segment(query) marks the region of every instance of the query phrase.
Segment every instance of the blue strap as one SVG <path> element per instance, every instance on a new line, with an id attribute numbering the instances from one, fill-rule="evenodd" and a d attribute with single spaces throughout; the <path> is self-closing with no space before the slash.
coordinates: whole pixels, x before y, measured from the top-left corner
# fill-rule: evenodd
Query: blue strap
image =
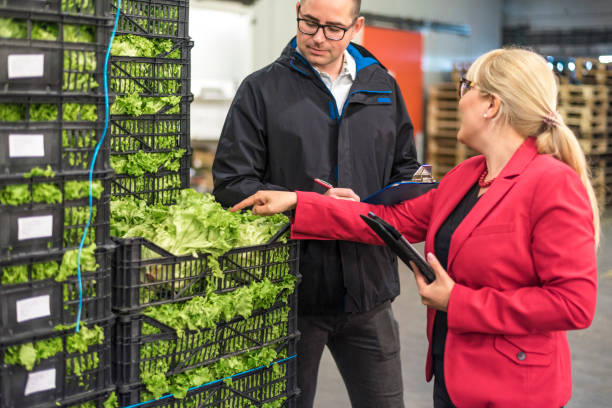
<path id="1" fill-rule="evenodd" d="M 102 135 L 95 148 L 90 167 L 89 176 L 89 216 L 81 240 L 78 251 L 77 271 L 79 291 L 79 301 L 76 325 L 76 332 L 78 333 L 80 329 L 80 323 L 82 312 L 83 294 L 81 272 L 81 254 L 93 214 L 93 200 L 92 193 L 93 173 L 98 154 L 107 132 L 109 120 L 109 111 L 108 88 L 107 69 L 112 43 L 116 32 L 121 6 L 121 0 L 117 0 L 117 8 L 114 25 L 111 35 L 106 53 L 103 72 L 105 105 L 105 121 Z"/>
<path id="2" fill-rule="evenodd" d="M 267 367 L 271 367 L 272 365 L 279 364 L 297 357 L 297 354 L 292 356 L 272 363 L 268 366 L 262 366 L 242 372 L 220 379 L 208 382 L 199 386 L 189 388 L 188 392 L 210 385 L 217 383 L 245 374 L 259 370 Z M 157 399 L 155 399 L 124 407 L 122 408 L 133 408 L 142 406 L 157 401 L 173 397 L 173 394 L 167 394 Z"/>

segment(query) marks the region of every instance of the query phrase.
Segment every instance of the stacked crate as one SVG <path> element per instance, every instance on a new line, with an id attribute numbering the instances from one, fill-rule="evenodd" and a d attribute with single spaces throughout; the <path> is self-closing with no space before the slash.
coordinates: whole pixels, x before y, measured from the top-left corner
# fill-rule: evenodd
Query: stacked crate
<path id="1" fill-rule="evenodd" d="M 101 144 L 93 175 L 92 221 L 85 239 L 81 260 L 81 280 L 77 275 L 78 248 L 89 217 L 89 168 L 104 125 L 103 90 L 103 61 L 109 23 L 102 2 L 45 0 L 41 1 L 6 0 L 1 7 L 0 37 L 0 226 L 0 394 L 0 407 L 49 407 L 87 404 L 91 400 L 105 399 L 112 388 L 110 352 L 112 318 L 111 307 L 111 256 L 114 249 L 109 232 L 109 164 L 108 143 Z M 74 329 L 81 309 L 79 332 Z"/>
<path id="2" fill-rule="evenodd" d="M 476 154 L 473 150 L 458 141 L 457 136 L 460 124 L 458 106 L 459 99 L 458 90 L 458 82 L 454 83 L 443 83 L 430 86 L 428 92 L 427 121 L 427 151 L 428 155 L 427 162 L 432 165 L 433 176 L 437 179 L 441 179 L 445 174 L 462 161 Z"/>
<path id="3" fill-rule="evenodd" d="M 208 254 L 175 256 L 143 238 L 121 239 L 114 269 L 113 304 L 118 314 L 113 358 L 120 406 L 154 403 L 156 407 L 184 406 L 215 407 L 262 406 L 294 407 L 298 391 L 296 375 L 297 309 L 295 287 L 280 286 L 289 279 L 299 279 L 297 257 L 297 242 L 280 242 L 231 250 L 216 260 L 223 276 L 215 275 L 212 265 L 216 263 Z M 235 312 L 207 325 L 184 328 L 176 323 L 195 304 L 203 320 L 209 318 L 208 308 L 244 301 L 247 308 L 251 301 L 245 288 L 267 282 L 284 288 L 272 304 L 257 308 L 247 315 Z M 234 365 L 269 353 L 274 354 L 265 364 L 232 369 Z M 167 312 L 169 319 L 162 319 Z"/>
<path id="4" fill-rule="evenodd" d="M 113 369 L 119 406 L 195 406 L 202 407 L 274 406 L 292 407 L 298 392 L 296 375 L 297 311 L 295 284 L 286 287 L 286 282 L 297 280 L 297 242 L 275 242 L 260 246 L 234 249 L 217 258 L 207 254 L 177 256 L 143 238 L 115 239 L 118 246 L 113 263 L 112 288 L 112 306 L 116 316 L 113 340 Z M 134 198 L 153 204 L 174 205 L 181 190 L 189 186 L 190 148 L 189 133 L 190 75 L 189 56 L 192 43 L 188 36 L 188 0 L 122 0 L 117 33 L 112 48 L 109 68 L 110 84 L 115 100 L 111 109 L 110 138 L 111 165 L 115 171 L 111 193 L 113 199 Z M 270 305 L 256 304 L 246 293 L 257 285 L 272 290 L 282 290 Z M 213 318 L 205 311 L 235 302 L 238 307 Z M 268 355 L 265 366 L 251 366 L 246 371 L 242 363 Z M 185 325 L 182 319 L 193 307 L 202 318 Z M 116 12 L 115 0 L 110 1 L 111 14 Z"/>
<path id="5" fill-rule="evenodd" d="M 122 0 L 120 16 L 109 65 L 110 87 L 116 99 L 111 109 L 110 133 L 111 137 L 111 164 L 116 174 L 112 181 L 112 197 L 134 197 L 153 203 L 172 204 L 180 190 L 189 186 L 190 153 L 189 118 L 190 103 L 193 98 L 190 92 L 190 50 L 193 44 L 188 35 L 188 0 Z M 116 13 L 116 0 L 109 0 L 110 13 Z"/>

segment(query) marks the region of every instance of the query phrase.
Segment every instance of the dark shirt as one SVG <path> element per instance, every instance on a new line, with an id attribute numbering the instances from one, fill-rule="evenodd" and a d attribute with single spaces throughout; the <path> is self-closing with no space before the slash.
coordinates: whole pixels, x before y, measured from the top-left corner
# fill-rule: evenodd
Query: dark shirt
<path id="1" fill-rule="evenodd" d="M 444 269 L 448 269 L 448 260 L 451 238 L 453 234 L 459 225 L 479 200 L 478 193 L 480 189 L 477 182 L 468 192 L 442 225 L 438 231 L 435 238 L 435 254 Z M 445 342 L 448 329 L 447 322 L 447 312 L 437 311 L 434 322 L 433 337 L 432 353 L 438 357 L 443 361 Z"/>

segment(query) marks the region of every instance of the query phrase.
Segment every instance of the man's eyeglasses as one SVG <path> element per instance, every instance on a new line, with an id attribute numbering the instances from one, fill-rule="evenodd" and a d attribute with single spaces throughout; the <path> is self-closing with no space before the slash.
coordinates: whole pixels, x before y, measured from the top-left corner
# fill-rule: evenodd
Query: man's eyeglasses
<path id="1" fill-rule="evenodd" d="M 464 77 L 461 77 L 460 81 L 459 92 L 459 96 L 461 99 L 464 95 L 466 93 L 470 90 L 476 86 L 477 85 L 473 82 L 469 80 Z"/>
<path id="2" fill-rule="evenodd" d="M 355 23 L 357 19 L 352 22 L 350 26 L 346 27 L 346 28 L 335 25 L 328 25 L 320 24 L 312 20 L 299 17 L 300 9 L 298 7 L 298 16 L 297 20 L 298 24 L 298 29 L 301 33 L 313 36 L 317 33 L 319 29 L 323 29 L 324 36 L 329 40 L 335 41 L 339 41 L 343 39 L 346 33 Z"/>

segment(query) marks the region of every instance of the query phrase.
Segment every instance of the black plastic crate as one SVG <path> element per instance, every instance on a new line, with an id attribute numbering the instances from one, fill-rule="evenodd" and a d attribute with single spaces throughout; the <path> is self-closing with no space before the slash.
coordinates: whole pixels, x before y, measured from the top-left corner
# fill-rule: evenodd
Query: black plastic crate
<path id="1" fill-rule="evenodd" d="M 96 324 L 90 323 L 87 328 L 95 330 L 95 325 L 102 328 L 104 338 L 101 344 L 94 344 L 87 346 L 72 345 L 74 342 L 71 336 L 75 334 L 75 329 L 70 329 L 51 335 L 30 338 L 8 345 L 0 345 L 0 407 L 5 408 L 40 407 L 54 407 L 66 401 L 72 401 L 108 389 L 113 385 L 111 375 L 111 328 L 113 320 L 109 319 Z M 38 342 L 57 342 L 53 348 L 46 344 L 44 351 L 50 349 L 58 351 L 50 357 L 43 356 L 30 370 L 12 360 L 16 350 L 29 343 L 34 345 L 35 350 L 44 349 Z M 54 347 L 60 344 L 59 350 Z"/>
<path id="2" fill-rule="evenodd" d="M 145 115 L 137 118 L 125 115 L 112 115 L 109 126 L 111 154 L 133 154 L 141 151 L 155 153 L 163 153 L 183 149 L 189 149 L 189 112 L 182 114 Z"/>
<path id="3" fill-rule="evenodd" d="M 13 25 L 23 27 L 17 38 L 0 38 L 0 92 L 5 95 L 17 95 L 21 94 L 89 96 L 103 95 L 103 65 L 109 38 L 110 18 L 100 18 L 85 20 L 77 18 L 72 19 L 52 15 L 12 12 L 3 13 L 4 18 L 12 19 Z"/>
<path id="4" fill-rule="evenodd" d="M 146 173 L 141 176 L 134 176 L 123 174 L 114 176 L 111 186 L 111 195 L 116 198 L 131 197 L 139 200 L 143 200 L 151 204 L 158 203 L 168 205 L 175 204 L 181 190 L 189 187 L 190 178 L 189 167 L 191 153 L 186 153 L 180 160 L 180 169 L 177 171 L 161 170 L 156 173 Z"/>
<path id="5" fill-rule="evenodd" d="M 110 83 L 110 89 L 116 96 L 124 96 L 136 94 L 146 97 L 181 96 L 190 96 L 190 50 L 193 45 L 193 41 L 183 40 L 177 40 L 173 42 L 174 46 L 169 52 L 151 57 L 112 56 L 109 63 Z M 178 58 L 171 58 L 178 52 Z"/>
<path id="6" fill-rule="evenodd" d="M 189 108 L 192 99 L 191 95 L 182 98 L 179 104 L 180 113 L 168 114 L 163 111 L 153 115 L 144 115 L 136 117 L 128 115 L 111 115 L 109 128 L 110 134 L 110 154 L 114 157 L 123 157 L 140 152 L 147 154 L 152 153 L 166 153 L 183 149 L 186 153 L 181 157 L 179 169 L 175 171 L 161 168 L 155 173 L 146 173 L 141 176 L 133 176 L 126 174 L 115 174 L 111 188 L 111 195 L 118 198 L 131 197 L 153 203 L 161 203 L 167 205 L 174 204 L 181 189 L 189 188 L 190 180 L 190 162 L 191 158 Z"/>
<path id="7" fill-rule="evenodd" d="M 113 271 L 113 308 L 119 312 L 133 312 L 149 306 L 186 300 L 206 294 L 207 286 L 211 284 L 215 285 L 214 292 L 219 293 L 231 291 L 255 281 L 259 282 L 266 278 L 273 282 L 280 282 L 288 273 L 300 279 L 298 264 L 298 241 L 280 242 L 256 246 L 233 249 L 218 258 L 223 275 L 222 279 L 213 278 L 211 269 L 208 263 L 209 254 L 200 254 L 197 258 L 190 255 L 176 256 L 143 238 L 116 239 L 118 244 Z"/>
<path id="8" fill-rule="evenodd" d="M 0 231 L 0 261 L 18 260 L 23 257 L 56 254 L 68 249 L 78 248 L 89 216 L 89 203 L 88 194 L 81 198 L 70 200 L 66 199 L 66 187 L 72 182 L 87 182 L 87 176 L 59 176 L 48 178 L 40 176 L 29 178 L 0 179 L 0 195 L 17 185 L 27 192 L 22 198 L 28 202 L 17 205 L 0 205 L 0 223 L 3 227 Z M 94 242 L 99 247 L 111 244 L 110 235 L 110 199 L 108 194 L 110 178 L 103 172 L 93 180 L 100 183 L 104 190 L 99 199 L 93 198 L 94 214 L 84 244 L 88 245 Z M 44 185 L 53 188 L 59 200 L 61 195 L 61 202 L 50 203 L 35 202 L 38 188 Z"/>
<path id="9" fill-rule="evenodd" d="M 0 178 L 4 176 L 12 176 L 28 172 L 34 167 L 45 168 L 48 164 L 57 174 L 83 174 L 88 173 L 96 146 L 102 134 L 103 126 L 97 123 L 69 122 L 34 122 L 32 123 L 0 123 Z M 109 169 L 109 138 L 106 136 L 99 150 L 94 170 L 98 172 Z"/>
<path id="10" fill-rule="evenodd" d="M 173 329 L 145 315 L 120 316 L 117 320 L 113 359 L 117 384 L 131 384 L 141 381 L 141 372 L 155 371 L 159 360 L 169 363 L 169 371 L 164 374 L 169 377 L 199 367 L 208 365 L 223 358 L 241 354 L 292 339 L 298 336 L 297 325 L 296 291 L 288 299 L 288 303 L 278 302 L 268 309 L 255 310 L 249 318 L 237 317 L 228 322 L 220 323 L 213 329 L 186 331 L 179 334 Z"/>
<path id="11" fill-rule="evenodd" d="M 131 34 L 148 37 L 173 38 L 187 38 L 188 34 L 189 0 L 121 0 L 121 12 L 117 29 L 117 34 Z M 117 0 L 109 0 L 110 12 L 114 17 L 117 7 Z"/>
<path id="12" fill-rule="evenodd" d="M 37 267 L 58 270 L 63 258 L 63 253 L 51 256 L 33 257 L 19 261 L 0 262 L 0 334 L 0 343 L 13 342 L 23 338 L 50 333 L 59 324 L 68 325 L 76 323 L 79 304 L 79 288 L 77 275 L 71 276 L 60 282 L 52 278 L 41 280 L 34 280 Z M 115 247 L 96 248 L 96 262 L 98 266 L 97 270 L 90 271 L 82 268 L 81 272 L 82 278 L 81 283 L 83 295 L 81 321 L 87 323 L 104 319 L 112 315 L 111 308 L 111 260 Z M 12 284 L 2 284 L 5 275 L 12 268 L 22 268 L 27 271 L 28 282 Z"/>
<path id="13" fill-rule="evenodd" d="M 261 406 L 266 403 L 271 403 L 283 399 L 282 407 L 292 408 L 296 406 L 296 400 L 299 395 L 299 389 L 297 385 L 297 375 L 296 344 L 299 339 L 295 338 L 278 345 L 277 350 L 284 353 L 287 357 L 278 360 L 267 367 L 260 367 L 241 373 L 237 373 L 229 379 L 221 379 L 196 387 L 191 388 L 184 399 L 179 399 L 169 395 L 153 401 L 143 385 L 137 384 L 125 386 L 119 385 L 117 389 L 119 406 L 124 407 L 138 404 L 149 407 L 160 407 L 185 408 L 195 406 L 199 408 L 218 408 L 252 406 Z"/>
<path id="14" fill-rule="evenodd" d="M 104 100 L 100 97 L 48 97 L 24 96 L 4 97 L 0 96 L 0 109 L 5 109 L 5 115 L 9 116 L 6 109 L 15 114 L 7 118 L 0 116 L 0 179 L 11 177 L 27 172 L 34 167 L 44 168 L 48 165 L 58 174 L 75 175 L 88 173 L 95 148 L 102 135 L 104 126 Z M 109 158 L 109 138 L 108 134 L 100 147 L 94 171 L 105 171 L 110 169 Z"/>
<path id="15" fill-rule="evenodd" d="M 0 0 L 0 6 L 3 10 L 20 11 L 58 15 L 65 17 L 89 18 L 94 17 L 105 17 L 106 8 L 107 0 Z"/>
<path id="16" fill-rule="evenodd" d="M 113 386 L 107 390 L 100 392 L 89 392 L 74 398 L 68 398 L 60 403 L 59 407 L 74 408 L 106 408 L 105 403 L 109 403 L 112 401 L 116 401 L 117 396 L 115 387 Z M 113 404 L 108 406 L 113 407 Z"/>

